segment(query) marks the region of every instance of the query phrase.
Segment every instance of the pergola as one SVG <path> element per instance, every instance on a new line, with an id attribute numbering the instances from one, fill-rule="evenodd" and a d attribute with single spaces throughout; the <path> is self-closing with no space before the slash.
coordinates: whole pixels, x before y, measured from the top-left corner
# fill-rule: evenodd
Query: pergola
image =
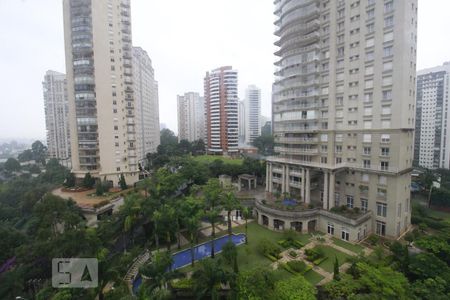
<path id="1" fill-rule="evenodd" d="M 246 180 L 248 184 L 248 190 L 252 190 L 252 185 L 255 190 L 257 186 L 257 177 L 253 175 L 245 174 L 243 174 L 238 176 L 238 190 L 241 191 L 242 185 L 242 180 Z"/>

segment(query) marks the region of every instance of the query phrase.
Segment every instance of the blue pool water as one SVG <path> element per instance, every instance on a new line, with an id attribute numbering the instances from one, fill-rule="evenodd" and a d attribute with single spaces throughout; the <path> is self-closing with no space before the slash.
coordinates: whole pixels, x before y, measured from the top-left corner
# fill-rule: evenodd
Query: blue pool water
<path id="1" fill-rule="evenodd" d="M 282 204 L 288 206 L 293 206 L 297 205 L 297 201 L 295 199 L 291 199 L 285 198 L 287 199 L 282 200 Z"/>
<path id="2" fill-rule="evenodd" d="M 172 254 L 173 262 L 172 269 L 177 269 L 191 264 L 191 248 Z M 200 244 L 194 247 L 194 257 L 195 261 L 201 260 L 206 257 L 211 257 L 211 242 L 209 241 L 202 244 Z M 221 237 L 214 240 L 215 253 L 219 253 L 222 251 L 222 247 L 228 242 L 230 237 L 227 235 L 222 237 Z M 232 242 L 236 245 L 240 245 L 245 243 L 245 234 L 233 234 L 231 237 Z M 139 274 L 133 282 L 133 292 L 136 294 L 142 282 L 142 278 Z"/>

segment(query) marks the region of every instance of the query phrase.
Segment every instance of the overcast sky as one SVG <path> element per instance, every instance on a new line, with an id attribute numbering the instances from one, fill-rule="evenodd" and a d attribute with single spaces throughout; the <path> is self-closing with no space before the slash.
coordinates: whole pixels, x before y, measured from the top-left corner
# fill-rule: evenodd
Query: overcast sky
<path id="1" fill-rule="evenodd" d="M 159 86 L 160 121 L 167 124 L 170 129 L 176 131 L 176 95 L 189 91 L 203 92 L 203 78 L 206 71 L 223 65 L 231 65 L 239 71 L 239 94 L 243 99 L 246 85 L 255 84 L 262 89 L 262 115 L 270 116 L 270 94 L 273 77 L 274 47 L 273 0 L 132 0 L 133 44 L 146 49 L 152 60 Z M 0 0 L 0 85 L 3 91 L 0 98 L 0 138 L 45 138 L 45 129 L 42 84 L 44 73 L 50 69 L 65 73 L 62 9 L 62 0 Z M 439 65 L 450 59 L 450 41 L 448 33 L 450 26 L 450 1 L 440 0 L 419 0 L 418 69 Z"/>

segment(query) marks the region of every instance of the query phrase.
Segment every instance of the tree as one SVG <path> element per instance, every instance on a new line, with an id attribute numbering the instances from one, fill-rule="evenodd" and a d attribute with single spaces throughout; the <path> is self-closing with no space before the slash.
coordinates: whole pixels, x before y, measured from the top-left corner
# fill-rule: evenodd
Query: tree
<path id="1" fill-rule="evenodd" d="M 275 299 L 284 300 L 311 300 L 316 299 L 316 290 L 302 275 L 298 275 L 285 280 L 278 281 L 275 285 Z"/>
<path id="2" fill-rule="evenodd" d="M 96 181 L 95 180 L 91 175 L 89 171 L 88 173 L 86 173 L 83 179 L 82 184 L 83 187 L 90 189 L 94 186 Z"/>
<path id="3" fill-rule="evenodd" d="M 191 145 L 192 153 L 193 155 L 197 155 L 204 154 L 205 152 L 205 144 L 203 140 L 202 139 L 198 139 L 200 140 L 193 141 Z"/>
<path id="4" fill-rule="evenodd" d="M 340 279 L 339 270 L 339 264 L 337 256 L 335 256 L 334 267 L 333 279 L 337 281 L 341 280 Z"/>
<path id="5" fill-rule="evenodd" d="M 220 284 L 226 284 L 232 276 L 223 266 L 220 260 L 216 260 L 209 258 L 207 258 L 202 260 L 197 264 L 192 276 L 194 291 L 198 299 L 202 299 L 208 295 L 214 300 L 219 298 L 219 290 Z"/>
<path id="6" fill-rule="evenodd" d="M 168 281 L 172 279 L 177 277 L 177 273 L 172 270 L 173 259 L 171 254 L 168 252 L 156 252 L 152 258 L 152 261 L 144 266 L 140 268 L 140 273 L 149 278 L 149 284 L 151 289 L 159 288 L 162 289 L 167 289 L 167 285 Z"/>
<path id="7" fill-rule="evenodd" d="M 10 172 L 19 171 L 21 168 L 20 164 L 16 159 L 12 158 L 8 158 L 6 162 L 4 163 L 4 167 L 6 171 Z"/>
<path id="8" fill-rule="evenodd" d="M 41 170 L 38 165 L 34 164 L 30 166 L 29 170 L 31 174 L 40 174 L 41 172 Z"/>
<path id="9" fill-rule="evenodd" d="M 178 146 L 181 153 L 182 154 L 187 154 L 191 153 L 192 149 L 191 148 L 191 143 L 187 140 L 184 139 L 180 141 Z"/>
<path id="10" fill-rule="evenodd" d="M 239 200 L 238 200 L 233 192 L 227 192 L 223 197 L 223 209 L 227 211 L 227 212 L 228 234 L 231 240 L 232 231 L 231 212 L 236 209 L 238 209 L 240 205 Z"/>
<path id="11" fill-rule="evenodd" d="M 220 210 L 216 208 L 211 208 L 210 210 L 206 212 L 206 215 L 212 227 L 211 230 L 211 258 L 214 258 L 215 256 L 215 242 L 214 244 L 215 238 L 215 225 L 219 219 L 220 217 Z"/>
<path id="12" fill-rule="evenodd" d="M 245 300 L 255 299 L 268 300 L 276 299 L 275 294 L 274 296 L 275 280 L 274 271 L 270 269 L 261 267 L 251 270 L 245 270 L 240 272 L 237 278 L 237 298 Z"/>
<path id="13" fill-rule="evenodd" d="M 411 289 L 413 293 L 418 299 L 431 300 L 447 300 L 449 296 L 446 291 L 448 284 L 445 280 L 439 277 L 434 278 L 428 278 L 424 280 L 415 281 L 412 285 Z"/>
<path id="14" fill-rule="evenodd" d="M 252 214 L 251 210 L 247 207 L 243 207 L 242 209 L 242 213 L 245 221 L 245 243 L 248 244 L 248 220 L 251 216 Z"/>
<path id="15" fill-rule="evenodd" d="M 105 193 L 104 192 L 102 184 L 100 180 L 97 180 L 96 187 L 96 194 L 97 196 L 101 196 Z"/>
<path id="16" fill-rule="evenodd" d="M 199 215 L 193 215 L 195 216 L 187 217 L 184 222 L 186 226 L 190 239 L 191 261 L 191 265 L 194 266 L 195 258 L 194 248 L 196 239 L 197 239 L 198 230 L 200 229 L 199 221 L 200 221 Z"/>
<path id="17" fill-rule="evenodd" d="M 33 152 L 33 157 L 36 162 L 36 163 L 40 163 L 43 165 L 45 165 L 45 161 L 47 154 L 47 147 L 43 145 L 43 143 L 39 141 L 35 141 L 32 145 L 31 148 L 32 154 Z"/>
<path id="18" fill-rule="evenodd" d="M 272 135 L 263 135 L 254 139 L 252 145 L 257 148 L 260 153 L 264 155 L 270 155 L 273 153 L 274 145 L 274 139 Z"/>
<path id="19" fill-rule="evenodd" d="M 27 149 L 18 155 L 18 159 L 20 162 L 24 162 L 31 161 L 33 158 L 33 153 L 31 149 Z"/>
<path id="20" fill-rule="evenodd" d="M 237 260 L 238 254 L 236 246 L 233 242 L 229 241 L 222 247 L 222 256 L 227 264 L 227 265 L 232 266 L 233 271 L 237 274 L 239 271 L 238 264 Z"/>
<path id="21" fill-rule="evenodd" d="M 124 173 L 121 173 L 119 181 L 119 183 L 121 190 L 125 190 L 128 188 L 125 178 L 126 177 L 122 174 Z"/>

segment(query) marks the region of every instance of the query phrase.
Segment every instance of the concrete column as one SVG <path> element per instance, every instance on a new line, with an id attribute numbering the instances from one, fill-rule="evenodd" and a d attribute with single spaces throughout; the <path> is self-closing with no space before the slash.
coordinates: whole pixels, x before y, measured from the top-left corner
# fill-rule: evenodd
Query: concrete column
<path id="1" fill-rule="evenodd" d="M 269 174 L 270 164 L 268 163 L 266 163 L 266 192 L 269 192 Z"/>
<path id="2" fill-rule="evenodd" d="M 324 183 L 323 200 L 323 209 L 328 209 L 328 171 L 324 171 Z"/>
<path id="3" fill-rule="evenodd" d="M 254 187 L 256 190 L 257 186 L 257 180 L 255 177 L 254 182 Z"/>
<path id="4" fill-rule="evenodd" d="M 305 178 L 306 176 L 305 189 L 305 203 L 308 204 L 311 202 L 310 199 L 310 170 L 308 169 L 306 169 L 306 173 Z"/>
<path id="5" fill-rule="evenodd" d="M 286 169 L 284 164 L 282 167 L 282 172 L 281 185 L 282 185 L 281 189 L 281 193 L 285 193 L 286 191 L 286 183 L 285 185 L 286 178 L 285 180 L 286 176 Z"/>
<path id="6" fill-rule="evenodd" d="M 301 177 L 302 175 L 301 189 L 301 193 L 302 201 L 305 202 L 305 188 L 306 184 L 305 179 L 306 181 L 305 174 L 305 170 L 306 169 L 302 168 L 302 173 Z"/>
<path id="7" fill-rule="evenodd" d="M 273 189 L 273 179 L 272 164 L 269 164 L 269 192 L 272 193 Z"/>
<path id="8" fill-rule="evenodd" d="M 329 191 L 330 189 L 329 201 L 329 205 L 328 209 L 330 209 L 334 207 L 335 201 L 335 174 L 336 173 L 332 172 L 330 174 L 330 181 L 329 185 L 330 185 Z"/>

